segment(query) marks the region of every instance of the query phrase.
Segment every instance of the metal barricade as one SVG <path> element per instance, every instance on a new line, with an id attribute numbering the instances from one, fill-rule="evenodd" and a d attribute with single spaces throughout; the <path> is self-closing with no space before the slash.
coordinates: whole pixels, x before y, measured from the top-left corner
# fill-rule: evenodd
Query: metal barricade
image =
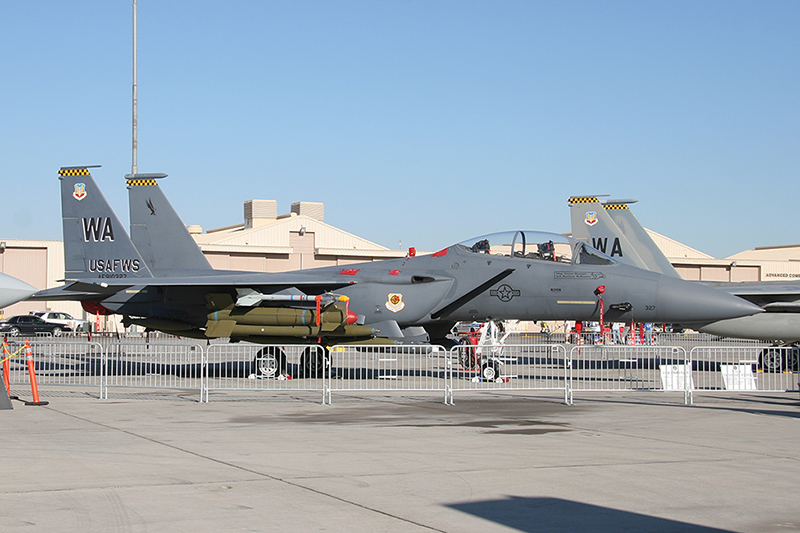
<path id="1" fill-rule="evenodd" d="M 448 351 L 436 345 L 404 346 L 359 345 L 334 346 L 328 351 L 319 345 L 262 345 L 245 343 L 201 345 L 182 342 L 112 342 L 104 349 L 100 343 L 73 338 L 32 339 L 31 346 L 38 384 L 99 387 L 101 400 L 108 397 L 108 387 L 127 387 L 190 390 L 200 390 L 200 402 L 209 401 L 209 391 L 321 391 L 323 404 L 331 403 L 332 391 L 443 391 L 445 404 L 452 404 L 454 391 L 509 390 L 563 390 L 565 403 L 572 404 L 574 391 L 683 391 L 685 404 L 692 403 L 694 391 L 790 392 L 800 389 L 800 348 L 757 345 L 737 346 L 715 344 L 695 347 L 689 353 L 681 346 L 578 345 L 568 350 L 563 344 L 463 345 Z M 30 385 L 22 340 L 11 339 L 8 350 L 17 356 L 9 360 L 9 382 L 15 385 Z"/>
<path id="2" fill-rule="evenodd" d="M 37 384 L 45 385 L 73 385 L 101 387 L 104 359 L 103 349 L 99 344 L 87 342 L 65 342 L 51 338 L 44 340 L 36 338 L 30 342 Z M 13 340 L 8 343 L 10 353 L 18 356 L 9 358 L 9 380 L 12 385 L 30 385 L 30 378 L 23 349 L 25 345 L 25 340 Z"/>
<path id="3" fill-rule="evenodd" d="M 572 391 L 645 391 L 658 390 L 683 392 L 685 403 L 691 403 L 691 367 L 685 350 L 679 347 L 593 345 L 591 346 L 574 346 L 570 352 L 570 387 Z"/>
<path id="4" fill-rule="evenodd" d="M 568 363 L 565 346 L 558 344 L 521 344 L 513 345 L 456 346 L 450 350 L 451 370 L 451 385 L 453 390 L 565 390 L 565 403 L 570 404 L 568 381 Z"/>
<path id="5" fill-rule="evenodd" d="M 755 347 L 769 346 L 771 343 L 759 340 L 730 338 L 704 333 L 672 333 L 662 332 L 655 335 L 656 343 L 663 346 L 675 346 L 684 348 L 688 352 L 699 346 L 708 346 Z"/>
<path id="6" fill-rule="evenodd" d="M 330 362 L 324 347 L 317 345 L 271 345 L 240 343 L 212 345 L 207 347 L 207 362 L 203 401 L 208 402 L 210 390 L 226 390 L 249 391 L 268 390 L 319 391 L 323 392 L 323 404 L 327 400 L 325 395 L 330 371 Z"/>
<path id="7" fill-rule="evenodd" d="M 174 344 L 112 343 L 107 346 L 105 351 L 106 359 L 101 387 L 101 399 L 108 398 L 108 388 L 116 387 L 170 389 L 197 389 L 200 393 L 200 401 L 202 401 L 205 353 L 201 345 L 195 344 Z"/>
<path id="8" fill-rule="evenodd" d="M 331 400 L 330 390 L 341 391 L 445 391 L 445 403 L 448 403 L 448 352 L 441 346 L 431 345 L 386 346 L 380 345 L 338 345 L 331 347 L 330 388 L 328 396 L 328 404 Z"/>
<path id="9" fill-rule="evenodd" d="M 787 392 L 797 390 L 800 373 L 800 349 L 794 346 L 781 347 L 775 346 L 746 347 L 716 346 L 699 346 L 691 349 L 690 356 L 693 364 L 695 389 L 701 391 L 746 391 Z"/>

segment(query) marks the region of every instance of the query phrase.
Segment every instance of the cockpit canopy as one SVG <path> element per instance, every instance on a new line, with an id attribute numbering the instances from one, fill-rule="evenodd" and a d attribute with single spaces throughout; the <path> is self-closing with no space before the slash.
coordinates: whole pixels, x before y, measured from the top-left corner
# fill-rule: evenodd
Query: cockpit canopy
<path id="1" fill-rule="evenodd" d="M 458 243 L 461 248 L 472 253 L 487 254 L 517 258 L 576 264 L 609 265 L 616 262 L 598 250 L 576 239 L 559 234 L 535 231 L 510 231 L 486 235 Z"/>

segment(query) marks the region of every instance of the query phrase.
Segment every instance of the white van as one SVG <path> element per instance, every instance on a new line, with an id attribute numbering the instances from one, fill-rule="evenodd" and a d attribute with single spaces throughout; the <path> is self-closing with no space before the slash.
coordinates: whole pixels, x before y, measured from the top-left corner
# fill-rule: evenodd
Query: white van
<path id="1" fill-rule="evenodd" d="M 79 332 L 88 332 L 90 329 L 90 323 L 85 320 L 77 319 L 68 314 L 69 313 L 54 311 L 33 311 L 29 314 L 37 316 L 50 323 L 60 324 L 68 326 L 72 331 Z"/>

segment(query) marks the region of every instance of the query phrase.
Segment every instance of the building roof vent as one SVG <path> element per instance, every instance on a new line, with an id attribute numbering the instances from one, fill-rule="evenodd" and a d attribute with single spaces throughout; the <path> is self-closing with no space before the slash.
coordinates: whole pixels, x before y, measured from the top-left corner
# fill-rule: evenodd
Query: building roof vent
<path id="1" fill-rule="evenodd" d="M 251 228 L 258 227 L 276 219 L 277 217 L 277 200 L 260 200 L 254 199 L 244 202 L 244 210 L 245 228 Z"/>
<path id="2" fill-rule="evenodd" d="M 324 221 L 324 203 L 318 202 L 308 202 L 302 201 L 300 202 L 295 202 L 291 204 L 291 212 L 299 215 L 303 215 L 320 221 Z"/>

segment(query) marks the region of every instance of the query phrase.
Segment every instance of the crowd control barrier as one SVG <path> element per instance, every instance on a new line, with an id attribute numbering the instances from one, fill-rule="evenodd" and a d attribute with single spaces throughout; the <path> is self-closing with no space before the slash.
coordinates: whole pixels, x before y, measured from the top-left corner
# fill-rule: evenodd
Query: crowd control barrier
<path id="1" fill-rule="evenodd" d="M 505 345 L 457 346 L 450 350 L 450 382 L 453 391 L 500 390 L 563 390 L 565 403 L 570 404 L 572 400 L 569 385 L 569 363 L 565 346 L 558 344 L 503 344 Z"/>
<path id="2" fill-rule="evenodd" d="M 113 343 L 106 346 L 101 385 L 101 399 L 108 398 L 108 387 L 171 389 L 197 389 L 201 393 L 200 401 L 202 401 L 203 378 L 205 365 L 205 352 L 200 344 L 169 344 Z"/>
<path id="3" fill-rule="evenodd" d="M 49 339 L 34 339 L 29 342 L 36 377 L 38 385 L 68 385 L 95 386 L 100 388 L 102 379 L 104 352 L 100 344 L 89 342 L 63 342 Z M 26 356 L 9 358 L 9 383 L 20 385 L 30 385 L 30 376 Z M 25 339 L 8 341 L 9 352 L 16 353 L 25 349 Z"/>
<path id="4" fill-rule="evenodd" d="M 683 393 L 685 403 L 691 402 L 691 364 L 685 350 L 679 347 L 649 346 L 631 346 L 593 345 L 591 346 L 574 346 L 570 352 L 570 387 L 573 393 L 577 391 L 670 391 Z"/>
<path id="5" fill-rule="evenodd" d="M 341 345 L 330 348 L 331 365 L 329 370 L 330 384 L 326 403 L 331 403 L 331 392 L 338 391 L 441 391 L 445 393 L 444 402 L 449 403 L 449 377 L 451 369 L 447 352 L 443 347 L 434 345 L 402 346 L 391 346 L 369 345 L 363 346 Z"/>
<path id="6" fill-rule="evenodd" d="M 92 342 L 75 339 L 33 338 L 27 353 L 22 340 L 11 340 L 5 348 L 4 378 L 11 384 L 32 386 L 30 377 L 34 372 L 39 386 L 70 386 L 97 387 L 99 398 L 106 399 L 111 388 L 165 389 L 196 392 L 200 402 L 209 402 L 211 392 L 240 392 L 252 395 L 264 391 L 308 391 L 320 393 L 322 404 L 331 404 L 334 393 L 424 391 L 442 393 L 445 404 L 452 404 L 456 393 L 471 391 L 536 390 L 562 391 L 565 404 L 573 404 L 574 395 L 586 392 L 618 392 L 654 391 L 683 394 L 685 404 L 691 404 L 695 394 L 730 391 L 765 392 L 796 392 L 800 373 L 800 350 L 796 347 L 713 345 L 695 346 L 688 351 L 682 346 L 589 344 L 585 345 L 546 344 L 462 345 L 449 350 L 437 345 L 392 346 L 370 345 L 344 345 L 327 348 L 315 345 L 216 344 L 153 342 Z"/>
<path id="7" fill-rule="evenodd" d="M 691 349 L 691 357 L 694 370 L 694 391 L 748 391 L 777 392 L 792 391 L 796 389 L 800 372 L 799 352 L 797 347 L 725 347 L 702 346 Z"/>
<path id="8" fill-rule="evenodd" d="M 265 390 L 278 391 L 319 391 L 323 396 L 323 403 L 327 403 L 328 383 L 330 379 L 330 361 L 323 346 L 313 345 L 271 345 L 236 343 L 238 344 L 211 345 L 206 348 L 207 354 L 204 385 L 202 395 L 202 401 L 209 402 L 209 391 L 261 391 Z"/>

